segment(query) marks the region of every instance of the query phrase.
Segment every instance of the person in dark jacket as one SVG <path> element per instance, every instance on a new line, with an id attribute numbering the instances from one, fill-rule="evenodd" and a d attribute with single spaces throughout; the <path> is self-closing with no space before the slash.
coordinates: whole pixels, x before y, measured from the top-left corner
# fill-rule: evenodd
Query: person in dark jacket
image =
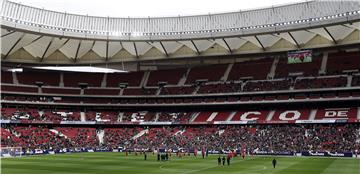
<path id="1" fill-rule="evenodd" d="M 277 167 L 276 166 L 277 162 L 275 158 L 272 160 L 273 168 Z"/>

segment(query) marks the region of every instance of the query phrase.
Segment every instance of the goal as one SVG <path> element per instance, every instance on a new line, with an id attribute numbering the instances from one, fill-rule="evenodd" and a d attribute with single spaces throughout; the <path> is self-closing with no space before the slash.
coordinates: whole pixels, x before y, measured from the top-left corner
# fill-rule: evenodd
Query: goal
<path id="1" fill-rule="evenodd" d="M 21 157 L 23 152 L 22 151 L 22 147 L 0 147 L 0 156 L 3 157 Z"/>

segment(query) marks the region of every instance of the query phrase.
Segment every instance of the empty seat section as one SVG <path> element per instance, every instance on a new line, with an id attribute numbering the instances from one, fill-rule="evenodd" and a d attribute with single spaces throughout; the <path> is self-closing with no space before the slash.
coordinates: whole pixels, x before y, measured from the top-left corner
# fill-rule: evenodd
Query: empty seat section
<path id="1" fill-rule="evenodd" d="M 241 84 L 239 83 L 225 83 L 221 84 L 210 84 L 202 85 L 198 91 L 197 92 L 198 94 L 215 93 L 226 93 L 239 92 L 241 89 Z"/>
<path id="2" fill-rule="evenodd" d="M 102 73 L 80 73 L 76 72 L 78 73 L 65 73 L 63 74 L 64 80 L 64 86 L 78 87 L 79 85 L 79 83 L 86 83 L 91 87 L 95 86 L 96 87 L 100 87 L 104 74 Z"/>
<path id="3" fill-rule="evenodd" d="M 38 92 L 38 88 L 36 87 L 20 86 L 3 85 L 1 85 L 1 86 L 1 91 L 17 92 L 23 92 L 36 93 Z"/>
<path id="4" fill-rule="evenodd" d="M 42 90 L 43 93 L 58 94 L 73 94 L 80 95 L 80 89 L 70 88 L 53 88 L 43 87 Z"/>
<path id="5" fill-rule="evenodd" d="M 42 82 L 47 86 L 59 86 L 60 78 L 60 73 L 56 72 L 51 72 L 45 71 L 47 72 L 23 72 L 15 74 L 17 75 L 18 82 L 21 84 L 27 84 L 34 85 L 36 81 L 37 82 Z"/>
<path id="6" fill-rule="evenodd" d="M 289 89 L 291 85 L 291 80 L 289 79 L 284 79 L 282 80 L 262 81 L 250 81 L 246 83 L 243 90 L 246 91 L 267 91 L 284 90 L 289 90 Z"/>
<path id="7" fill-rule="evenodd" d="M 187 77 L 186 84 L 191 84 L 200 79 L 206 79 L 209 81 L 219 81 L 223 76 L 228 66 L 228 64 L 224 64 L 220 65 L 213 65 L 209 66 L 195 67 L 191 68 L 191 69 Z"/>
<path id="8" fill-rule="evenodd" d="M 124 90 L 123 95 L 155 95 L 157 90 L 158 89 L 152 88 L 127 88 L 125 89 Z"/>
<path id="9" fill-rule="evenodd" d="M 270 58 L 263 58 L 263 59 L 247 61 L 245 62 L 239 62 L 234 64 L 228 76 L 228 81 L 234 80 L 238 80 L 241 78 L 247 77 L 251 77 L 254 79 L 260 80 L 262 79 L 266 79 L 272 65 L 274 59 Z"/>
<path id="10" fill-rule="evenodd" d="M 352 86 L 360 86 L 360 75 L 355 75 L 357 76 L 353 76 L 352 81 Z"/>
<path id="11" fill-rule="evenodd" d="M 300 63 L 296 63 L 288 64 L 288 62 L 287 58 L 280 58 L 280 59 L 276 68 L 275 78 L 276 77 L 287 77 L 290 75 L 288 74 L 302 73 L 303 76 L 316 76 L 318 73 L 320 69 L 322 59 L 322 55 L 318 55 L 320 56 L 313 56 L 312 61 L 313 62 Z"/>
<path id="12" fill-rule="evenodd" d="M 181 87 L 165 87 L 161 89 L 160 95 L 177 95 L 192 94 L 194 91 L 195 87 L 191 86 L 183 86 Z"/>
<path id="13" fill-rule="evenodd" d="M 213 112 L 200 112 L 197 116 L 193 122 L 206 122 L 207 120 Z"/>
<path id="14" fill-rule="evenodd" d="M 335 53 L 329 54 L 327 62 L 327 74 L 339 74 L 343 73 L 344 70 L 359 70 L 360 68 L 360 52 L 352 52 L 348 53 L 342 52 L 338 52 L 340 53 Z"/>
<path id="15" fill-rule="evenodd" d="M 316 78 L 298 79 L 296 81 L 295 85 L 295 89 L 309 89 L 322 88 L 341 87 L 345 87 L 347 84 L 347 77 L 318 77 Z"/>
<path id="16" fill-rule="evenodd" d="M 230 115 L 232 113 L 230 112 L 218 112 L 218 113 L 212 121 L 226 121 Z"/>
<path id="17" fill-rule="evenodd" d="M 91 98 L 84 98 L 81 100 L 85 103 L 110 103 L 114 101 L 107 97 L 101 98 L 93 97 Z"/>
<path id="18" fill-rule="evenodd" d="M 1 72 L 1 83 L 13 83 L 13 79 L 12 72 L 2 71 Z"/>
<path id="19" fill-rule="evenodd" d="M 151 71 L 147 82 L 147 86 L 158 86 L 158 82 L 167 82 L 167 84 L 173 85 L 177 85 L 180 79 L 182 78 L 186 71 L 186 69 L 170 69 L 168 70 L 163 70 Z"/>
<path id="20" fill-rule="evenodd" d="M 114 89 L 98 88 L 87 88 L 89 89 L 85 89 L 84 92 L 85 95 L 118 95 L 120 91 L 120 89 Z"/>
<path id="21" fill-rule="evenodd" d="M 140 84 L 144 74 L 144 72 L 140 71 L 142 72 L 119 73 L 111 73 L 107 74 L 107 86 L 110 87 L 119 87 L 119 83 L 128 83 L 129 86 L 140 86 Z"/>

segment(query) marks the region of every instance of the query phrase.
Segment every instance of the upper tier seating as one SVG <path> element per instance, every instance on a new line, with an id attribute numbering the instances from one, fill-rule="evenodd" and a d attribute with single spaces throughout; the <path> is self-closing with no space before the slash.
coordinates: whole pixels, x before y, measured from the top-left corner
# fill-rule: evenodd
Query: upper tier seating
<path id="1" fill-rule="evenodd" d="M 121 73 L 111 73 L 107 74 L 107 87 L 119 87 L 119 84 L 122 83 L 128 83 L 129 86 L 140 86 L 141 81 L 143 77 L 144 73 L 143 71 L 138 71 L 140 72 Z"/>
<path id="2" fill-rule="evenodd" d="M 81 73 L 77 72 L 75 73 L 63 73 L 64 86 L 78 87 L 79 85 L 79 83 L 86 83 L 91 87 L 100 87 L 103 79 L 104 74 L 102 73 Z"/>
<path id="3" fill-rule="evenodd" d="M 345 87 L 347 84 L 347 77 L 341 76 L 337 76 L 335 77 L 321 77 L 311 78 L 297 79 L 295 85 L 295 89 L 311 89 L 322 88 L 341 87 Z"/>
<path id="4" fill-rule="evenodd" d="M 157 90 L 159 89 L 156 88 L 125 88 L 123 94 L 124 95 L 155 95 Z"/>
<path id="5" fill-rule="evenodd" d="M 60 80 L 60 73 L 58 72 L 45 71 L 43 72 L 34 72 L 28 71 L 30 72 L 26 72 L 16 73 L 17 78 L 19 83 L 22 84 L 35 85 L 36 82 L 43 82 L 44 84 L 44 86 L 59 86 Z"/>
<path id="6" fill-rule="evenodd" d="M 337 53 L 333 53 L 329 54 L 327 64 L 327 74 L 333 75 L 334 74 L 342 74 L 344 70 L 355 70 L 359 71 L 360 67 L 360 52 L 350 52 L 348 53 L 344 52 L 341 52 Z"/>
<path id="7" fill-rule="evenodd" d="M 13 83 L 13 79 L 12 72 L 5 71 L 1 71 L 1 83 Z"/>
<path id="8" fill-rule="evenodd" d="M 352 86 L 360 86 L 360 75 L 356 75 L 352 77 Z"/>
<path id="9" fill-rule="evenodd" d="M 162 70 L 150 71 L 150 74 L 147 82 L 147 86 L 158 86 L 158 83 L 161 82 L 167 82 L 167 84 L 172 85 L 177 85 L 180 80 L 184 75 L 186 73 L 186 69 L 170 69 L 168 70 Z"/>
<path id="10" fill-rule="evenodd" d="M 202 85 L 198 91 L 196 92 L 199 94 L 216 93 L 228 93 L 239 92 L 241 89 L 241 83 L 234 83 L 230 82 L 230 83 L 210 84 Z"/>
<path id="11" fill-rule="evenodd" d="M 304 63 L 300 63 L 288 64 L 287 59 L 288 58 L 280 58 L 280 59 L 278 63 L 276 69 L 275 77 L 280 77 L 284 78 L 289 76 L 290 73 L 302 73 L 302 76 L 317 76 L 320 69 L 322 59 L 322 55 L 320 56 L 313 56 L 312 61 L 313 62 Z"/>
<path id="12" fill-rule="evenodd" d="M 88 88 L 84 90 L 84 94 L 87 95 L 119 95 L 120 91 L 120 89 L 116 89 L 102 88 Z"/>
<path id="13" fill-rule="evenodd" d="M 38 88 L 34 86 L 30 87 L 31 86 L 20 86 L 6 85 L 2 84 L 1 87 L 1 91 L 19 92 L 23 92 L 36 93 L 38 92 Z"/>
<path id="14" fill-rule="evenodd" d="M 223 64 L 219 65 L 215 65 L 207 66 L 195 67 L 191 68 L 191 69 L 187 77 L 186 84 L 191 84 L 195 83 L 196 80 L 202 79 L 206 79 L 209 81 L 221 81 L 219 80 L 223 77 L 226 70 L 228 66 L 228 64 Z"/>
<path id="15" fill-rule="evenodd" d="M 194 92 L 195 88 L 196 87 L 190 86 L 183 86 L 179 87 L 163 87 L 161 90 L 160 95 L 177 95 L 192 94 Z"/>
<path id="16" fill-rule="evenodd" d="M 251 77 L 254 79 L 260 80 L 262 79 L 266 79 L 271 67 L 274 60 L 273 58 L 264 58 L 262 59 L 250 61 L 240 62 L 234 64 L 230 72 L 227 80 L 230 81 L 236 81 L 243 77 Z"/>
<path id="17" fill-rule="evenodd" d="M 258 81 L 248 81 L 245 85 L 243 91 L 266 91 L 285 90 L 289 90 L 291 85 L 291 79 L 278 79 L 280 80 Z"/>
<path id="18" fill-rule="evenodd" d="M 80 88 L 57 88 L 43 87 L 42 90 L 43 93 L 56 94 L 73 94 L 80 95 Z"/>

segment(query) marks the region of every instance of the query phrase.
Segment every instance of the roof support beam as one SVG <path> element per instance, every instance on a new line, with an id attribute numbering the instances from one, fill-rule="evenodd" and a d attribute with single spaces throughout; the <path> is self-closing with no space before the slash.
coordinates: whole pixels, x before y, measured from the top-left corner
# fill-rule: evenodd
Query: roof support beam
<path id="1" fill-rule="evenodd" d="M 45 57 L 46 53 L 48 50 L 50 46 L 51 43 L 52 45 L 53 40 L 54 39 L 52 39 L 48 46 L 48 47 L 44 53 L 40 61 L 41 63 Z M 60 47 L 58 47 L 58 49 L 64 46 L 70 39 L 67 39 L 63 44 L 62 43 Z"/>
<path id="2" fill-rule="evenodd" d="M 136 58 L 139 59 L 139 57 L 137 49 L 135 42 L 133 42 L 134 47 L 136 55 Z"/>
<path id="3" fill-rule="evenodd" d="M 300 49 L 300 46 L 296 39 L 295 39 L 291 33 L 292 32 L 288 32 L 288 33 L 292 39 L 295 43 L 298 49 Z"/>
<path id="4" fill-rule="evenodd" d="M 80 40 L 78 44 L 78 45 L 74 59 L 74 62 L 77 62 L 78 55 L 80 47 L 82 41 Z"/>
<path id="5" fill-rule="evenodd" d="M 27 45 L 21 47 L 25 47 L 32 44 L 37 41 L 43 37 L 43 35 L 41 35 L 34 40 L 27 44 Z"/>
<path id="6" fill-rule="evenodd" d="M 226 38 L 222 38 L 223 41 L 228 49 L 228 50 L 232 55 L 232 50 L 229 45 L 225 39 Z"/>
<path id="7" fill-rule="evenodd" d="M 337 42 L 330 32 L 328 30 L 326 27 L 323 27 L 323 28 L 331 38 L 334 44 L 337 44 Z"/>
<path id="8" fill-rule="evenodd" d="M 15 31 L 12 31 L 3 35 L 0 36 L 3 37 L 4 37 L 11 34 L 15 33 Z"/>
<path id="9" fill-rule="evenodd" d="M 160 44 L 165 53 L 166 57 L 168 57 L 169 56 L 167 51 L 164 46 L 162 42 L 160 40 Z"/>
<path id="10" fill-rule="evenodd" d="M 256 34 L 255 36 L 254 36 L 262 48 L 263 51 L 265 51 L 265 48 L 257 36 Z"/>
<path id="11" fill-rule="evenodd" d="M 200 52 L 193 40 L 190 40 L 193 45 L 195 48 L 198 55 L 200 55 Z"/>
<path id="12" fill-rule="evenodd" d="M 17 40 L 6 54 L 3 59 L 6 59 L 11 52 L 20 41 L 24 36 L 25 34 L 24 32 L 21 37 Z"/>
<path id="13" fill-rule="evenodd" d="M 46 53 L 50 47 L 54 39 L 54 37 L 48 44 L 40 60 L 40 62 L 42 62 L 46 54 Z"/>
<path id="14" fill-rule="evenodd" d="M 108 51 L 109 47 L 109 41 L 106 41 L 106 56 L 105 54 L 106 58 L 105 60 L 108 61 L 109 57 L 109 49 Z M 94 41 L 93 43 L 95 43 Z"/>

